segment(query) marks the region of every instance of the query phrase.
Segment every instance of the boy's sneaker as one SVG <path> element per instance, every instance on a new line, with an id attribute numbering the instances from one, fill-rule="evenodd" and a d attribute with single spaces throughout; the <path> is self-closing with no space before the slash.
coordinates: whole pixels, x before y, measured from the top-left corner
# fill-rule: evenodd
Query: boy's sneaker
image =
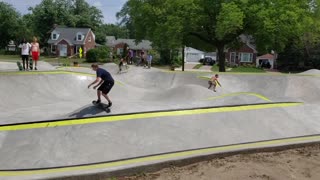
<path id="1" fill-rule="evenodd" d="M 109 102 L 107 108 L 108 106 L 108 108 L 112 106 L 112 102 Z"/>
<path id="2" fill-rule="evenodd" d="M 97 100 L 96 102 L 95 100 L 95 104 L 100 104 L 101 102 L 101 100 Z"/>

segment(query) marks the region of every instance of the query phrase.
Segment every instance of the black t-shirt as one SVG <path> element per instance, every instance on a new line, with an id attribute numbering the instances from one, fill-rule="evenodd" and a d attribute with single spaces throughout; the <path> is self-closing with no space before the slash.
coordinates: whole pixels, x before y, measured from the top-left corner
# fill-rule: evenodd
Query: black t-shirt
<path id="1" fill-rule="evenodd" d="M 114 80 L 109 72 L 101 68 L 98 68 L 96 72 L 97 77 L 99 77 L 106 82 L 114 82 Z"/>

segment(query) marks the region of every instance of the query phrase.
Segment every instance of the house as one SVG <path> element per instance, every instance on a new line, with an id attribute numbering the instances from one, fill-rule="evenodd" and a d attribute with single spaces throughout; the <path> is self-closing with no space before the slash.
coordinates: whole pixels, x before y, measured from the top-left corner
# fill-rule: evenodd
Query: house
<path id="1" fill-rule="evenodd" d="M 185 47 L 184 51 L 185 55 L 185 59 L 184 61 L 188 63 L 199 63 L 199 60 L 204 58 L 205 57 L 210 57 L 214 60 L 216 60 L 216 52 L 204 52 L 194 48 L 190 47 Z"/>
<path id="2" fill-rule="evenodd" d="M 256 67 L 260 67 L 265 68 L 274 69 L 275 65 L 275 61 L 276 61 L 275 55 L 271 54 L 267 54 L 257 57 L 256 66 Z"/>
<path id="3" fill-rule="evenodd" d="M 254 45 L 251 37 L 246 35 L 241 35 L 240 38 L 241 44 L 242 46 L 241 47 L 236 49 L 232 48 L 230 48 L 226 50 L 226 61 L 230 63 L 232 65 L 252 64 L 256 64 L 257 53 L 258 53 Z"/>
<path id="4" fill-rule="evenodd" d="M 205 52 L 201 51 L 191 47 L 185 47 L 184 54 L 185 52 L 185 62 L 189 62 L 187 63 L 193 62 L 198 63 L 200 59 L 204 58 L 205 54 Z"/>
<path id="5" fill-rule="evenodd" d="M 77 55 L 75 54 L 79 54 L 79 50 L 81 47 L 83 54 L 83 56 L 85 56 L 87 51 L 93 48 L 95 48 L 96 45 L 95 40 L 95 35 L 90 28 L 77 28 L 59 27 L 55 27 L 50 33 L 50 37 L 48 41 L 50 51 L 53 55 L 58 56 L 64 56 L 62 57 Z"/>
<path id="6" fill-rule="evenodd" d="M 141 40 L 143 41 L 139 42 L 137 44 L 135 39 L 117 39 L 113 36 L 107 36 L 106 39 L 106 45 L 112 49 L 117 55 L 121 55 L 123 53 L 125 46 L 126 46 L 133 50 L 134 54 L 134 56 L 136 56 L 142 51 L 148 52 L 148 51 L 152 49 L 152 43 L 148 40 Z"/>

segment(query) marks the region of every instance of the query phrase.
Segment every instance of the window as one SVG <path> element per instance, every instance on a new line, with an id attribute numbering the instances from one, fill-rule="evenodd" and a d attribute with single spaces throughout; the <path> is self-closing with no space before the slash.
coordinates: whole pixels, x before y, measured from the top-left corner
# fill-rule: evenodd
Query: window
<path id="1" fill-rule="evenodd" d="M 52 36 L 52 40 L 57 40 L 58 39 L 58 35 L 55 33 L 53 33 Z"/>
<path id="2" fill-rule="evenodd" d="M 91 42 L 91 36 L 89 36 L 88 41 L 89 42 Z"/>
<path id="3" fill-rule="evenodd" d="M 251 53 L 240 53 L 240 62 L 246 62 L 251 63 L 253 60 L 253 54 Z"/>
<path id="4" fill-rule="evenodd" d="M 77 39 L 76 37 L 77 41 L 82 41 L 83 39 L 83 35 L 81 33 L 77 33 L 77 37 L 76 35 Z"/>

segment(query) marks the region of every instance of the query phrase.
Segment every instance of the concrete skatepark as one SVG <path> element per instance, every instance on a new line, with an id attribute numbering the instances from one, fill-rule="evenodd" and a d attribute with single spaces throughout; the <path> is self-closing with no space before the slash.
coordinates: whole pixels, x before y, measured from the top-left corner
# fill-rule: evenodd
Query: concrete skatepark
<path id="1" fill-rule="evenodd" d="M 43 62 L 39 66 L 40 72 L 17 72 L 11 63 L 0 64 L 0 120 L 0 179 L 44 179 L 95 174 L 106 174 L 122 170 L 219 153 L 314 142 L 320 141 L 320 70 L 312 70 L 299 74 L 292 75 L 264 74 L 237 74 L 225 73 L 220 75 L 221 88 L 217 88 L 217 93 L 207 89 L 207 81 L 212 74 L 206 73 L 172 72 L 156 69 L 147 69 L 131 66 L 127 73 L 117 74 L 117 65 L 107 64 L 101 66 L 112 73 L 116 83 L 110 94 L 113 101 L 113 105 L 109 114 L 91 104 L 91 101 L 96 99 L 96 92 L 86 87 L 95 77 L 94 72 L 87 68 L 55 68 Z"/>

